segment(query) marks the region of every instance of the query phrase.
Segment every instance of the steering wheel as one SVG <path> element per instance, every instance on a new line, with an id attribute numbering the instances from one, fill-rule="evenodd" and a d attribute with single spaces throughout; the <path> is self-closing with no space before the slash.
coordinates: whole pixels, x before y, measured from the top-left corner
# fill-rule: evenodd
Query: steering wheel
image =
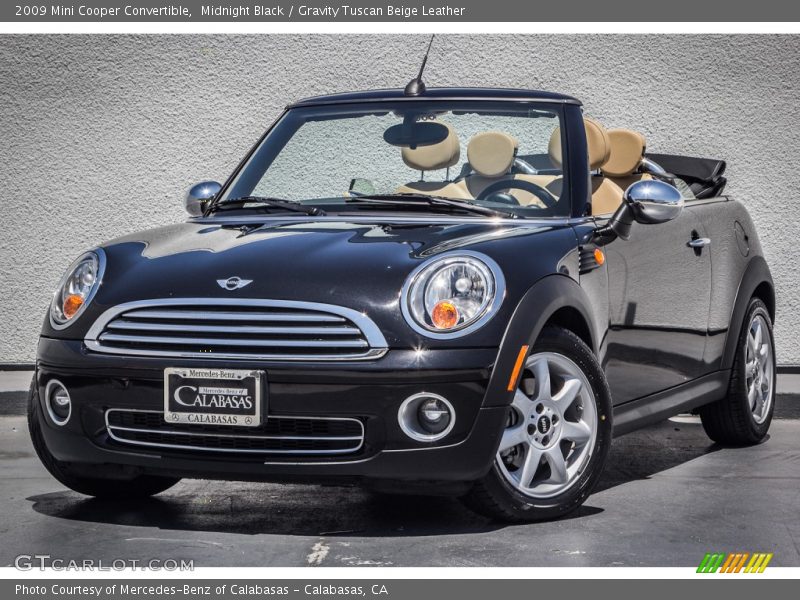
<path id="1" fill-rule="evenodd" d="M 548 208 L 553 208 L 559 199 L 555 197 L 544 187 L 529 181 L 520 179 L 504 179 L 493 183 L 488 186 L 477 196 L 476 201 L 485 201 L 490 200 L 490 196 L 497 194 L 503 199 L 498 200 L 503 203 L 508 203 L 507 198 L 508 194 L 503 194 L 500 192 L 510 189 L 520 189 L 529 192 L 538 198 Z"/>

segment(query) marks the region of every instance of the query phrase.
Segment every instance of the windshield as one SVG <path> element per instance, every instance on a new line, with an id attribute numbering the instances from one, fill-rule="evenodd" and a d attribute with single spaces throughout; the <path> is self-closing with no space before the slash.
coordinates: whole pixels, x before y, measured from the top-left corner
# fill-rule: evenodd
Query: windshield
<path id="1" fill-rule="evenodd" d="M 326 212 L 402 211 L 457 211 L 461 208 L 487 207 L 511 216 L 530 217 L 569 216 L 568 202 L 562 199 L 564 176 L 561 166 L 561 107 L 534 101 L 429 101 L 402 101 L 301 107 L 289 109 L 252 154 L 220 199 L 220 206 L 237 199 L 242 210 L 254 206 L 259 198 L 288 200 L 305 205 L 318 206 Z M 430 202 L 410 207 L 412 200 L 423 200 L 428 197 L 446 198 L 457 202 Z M 480 217 L 480 212 L 465 210 L 464 214 Z M 244 198 L 252 200 L 253 204 L 240 201 Z"/>

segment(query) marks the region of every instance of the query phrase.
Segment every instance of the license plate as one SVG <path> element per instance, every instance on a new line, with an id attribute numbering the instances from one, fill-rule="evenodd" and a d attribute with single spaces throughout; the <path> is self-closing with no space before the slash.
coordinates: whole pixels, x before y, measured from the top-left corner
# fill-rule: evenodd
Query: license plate
<path id="1" fill-rule="evenodd" d="M 262 411 L 266 413 L 263 375 L 262 371 L 242 370 L 178 368 L 167 368 L 164 372 L 164 420 L 169 423 L 224 425 L 247 427 L 256 427 L 262 423 Z"/>

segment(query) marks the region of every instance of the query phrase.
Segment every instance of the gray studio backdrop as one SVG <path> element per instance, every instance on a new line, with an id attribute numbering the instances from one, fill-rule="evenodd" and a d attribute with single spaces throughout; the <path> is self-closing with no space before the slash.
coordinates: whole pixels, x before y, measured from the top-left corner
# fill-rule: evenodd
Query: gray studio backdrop
<path id="1" fill-rule="evenodd" d="M 185 219 L 181 204 L 187 185 L 205 178 L 223 179 L 286 103 L 299 97 L 355 89 L 402 86 L 417 71 L 426 36 L 94 36 L 0 36 L 0 176 L 3 185 L 0 248 L 0 363 L 32 363 L 38 331 L 53 290 L 64 269 L 85 248 L 122 234 Z M 642 130 L 652 151 L 716 157 L 728 160 L 729 193 L 747 204 L 757 224 L 778 289 L 777 335 L 779 363 L 800 365 L 800 253 L 796 239 L 799 221 L 800 121 L 800 36 L 530 36 L 439 36 L 435 43 L 425 78 L 429 85 L 504 86 L 552 90 L 575 95 L 585 103 L 587 113 L 610 127 L 623 126 Z"/>

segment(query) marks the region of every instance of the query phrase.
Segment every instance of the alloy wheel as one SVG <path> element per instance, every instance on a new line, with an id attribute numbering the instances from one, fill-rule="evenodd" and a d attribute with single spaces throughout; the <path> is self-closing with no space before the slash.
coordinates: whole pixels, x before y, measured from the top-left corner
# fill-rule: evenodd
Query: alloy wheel
<path id="1" fill-rule="evenodd" d="M 774 366 L 772 356 L 772 345 L 770 331 L 763 315 L 755 313 L 749 325 L 745 350 L 745 381 L 748 401 L 754 420 L 759 424 L 763 423 L 768 416 L 772 403 L 774 380 Z"/>
<path id="2" fill-rule="evenodd" d="M 597 436 L 598 416 L 593 391 L 584 373 L 576 363 L 560 353 L 541 352 L 528 357 L 518 388 L 515 393 L 496 459 L 498 467 L 507 481 L 518 491 L 533 498 L 549 498 L 562 493 L 576 483 L 589 462 Z"/>

